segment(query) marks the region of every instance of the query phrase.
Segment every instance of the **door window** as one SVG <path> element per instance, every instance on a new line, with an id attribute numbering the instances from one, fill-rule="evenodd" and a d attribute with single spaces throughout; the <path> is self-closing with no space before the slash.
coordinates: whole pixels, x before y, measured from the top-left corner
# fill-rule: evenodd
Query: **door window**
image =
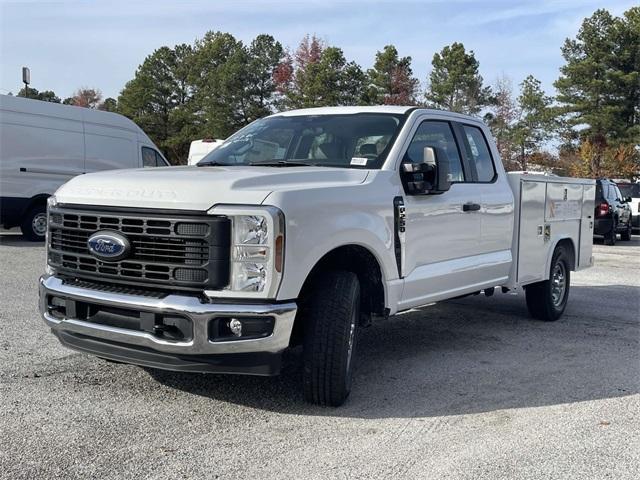
<path id="1" fill-rule="evenodd" d="M 496 174 L 495 169 L 487 142 L 480 128 L 467 125 L 463 125 L 466 139 L 468 143 L 471 160 L 475 165 L 479 182 L 492 182 Z"/>
<path id="2" fill-rule="evenodd" d="M 618 187 L 619 186 L 615 186 L 614 188 L 615 192 L 615 196 L 617 201 L 622 201 L 623 198 L 621 193 Z"/>
<path id="3" fill-rule="evenodd" d="M 421 163 L 423 160 L 425 147 L 434 147 L 439 149 L 438 151 L 444 155 L 444 158 L 438 158 L 438 162 L 447 162 L 449 169 L 451 182 L 464 182 L 465 178 L 460 155 L 457 147 L 452 129 L 448 122 L 440 121 L 424 121 L 419 127 L 414 136 L 408 148 L 404 158 L 404 162 Z"/>
<path id="4" fill-rule="evenodd" d="M 160 167 L 167 166 L 166 162 L 160 154 L 155 150 L 151 148 L 147 147 L 142 147 L 143 167 Z"/>

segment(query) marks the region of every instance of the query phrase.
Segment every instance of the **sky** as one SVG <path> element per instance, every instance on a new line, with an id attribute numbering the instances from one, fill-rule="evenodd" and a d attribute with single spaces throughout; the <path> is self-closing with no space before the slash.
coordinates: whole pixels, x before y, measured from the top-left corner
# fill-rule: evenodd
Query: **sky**
<path id="1" fill-rule="evenodd" d="M 28 66 L 31 71 L 31 86 L 40 90 L 53 90 L 61 99 L 69 96 L 80 86 L 100 89 L 105 97 L 116 97 L 146 57 L 159 47 L 192 42 L 210 29 L 228 32 L 247 43 L 260 33 L 271 34 L 284 45 L 294 49 L 306 33 L 314 34 L 329 44 L 342 48 L 348 60 L 354 60 L 366 69 L 372 65 L 376 52 L 388 44 L 394 44 L 402 56 L 411 55 L 414 74 L 424 85 L 430 71 L 433 55 L 447 45 L 457 41 L 474 51 L 486 84 L 493 84 L 499 76 L 507 75 L 517 86 L 529 73 L 539 78 L 548 94 L 553 94 L 553 84 L 563 63 L 560 48 L 566 38 L 575 36 L 583 19 L 599 8 L 605 8 L 618 16 L 638 2 L 623 0 L 492 0 L 488 1 L 472 0 L 339 0 L 271 1 L 261 0 L 175 1 L 77 1 L 49 2 L 0 0 L 0 93 L 17 92 L 21 87 L 21 66 Z"/>

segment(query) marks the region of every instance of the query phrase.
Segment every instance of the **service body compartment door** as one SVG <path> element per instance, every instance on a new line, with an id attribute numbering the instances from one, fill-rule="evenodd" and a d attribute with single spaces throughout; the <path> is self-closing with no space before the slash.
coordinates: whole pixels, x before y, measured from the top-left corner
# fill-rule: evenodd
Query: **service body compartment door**
<path id="1" fill-rule="evenodd" d="M 521 181 L 520 218 L 517 278 L 518 283 L 526 284 L 542 280 L 545 276 L 547 246 L 544 237 L 544 228 L 546 184 L 542 182 L 530 181 Z"/>
<path id="2" fill-rule="evenodd" d="M 583 185 L 582 215 L 580 235 L 580 247 L 578 263 L 578 268 L 580 269 L 592 266 L 593 258 L 592 259 L 593 241 L 594 212 L 595 206 L 595 183 L 588 185 Z"/>
<path id="3" fill-rule="evenodd" d="M 583 192 L 583 185 L 572 183 L 547 183 L 547 209 L 545 217 L 548 222 L 556 221 L 581 220 Z"/>

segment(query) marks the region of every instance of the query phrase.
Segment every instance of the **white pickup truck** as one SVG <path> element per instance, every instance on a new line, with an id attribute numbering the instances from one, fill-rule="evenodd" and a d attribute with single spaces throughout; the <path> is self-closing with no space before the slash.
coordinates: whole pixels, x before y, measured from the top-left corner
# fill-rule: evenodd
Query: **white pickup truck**
<path id="1" fill-rule="evenodd" d="M 560 318 L 568 301 L 570 272 L 591 266 L 595 185 L 593 181 L 505 172 L 487 127 L 476 118 L 420 108 L 391 106 L 319 108 L 281 113 L 259 120 L 239 131 L 195 166 L 115 171 L 78 176 L 63 186 L 49 200 L 46 274 L 40 279 L 40 312 L 63 345 L 108 359 L 168 370 L 271 375 L 279 373 L 283 349 L 302 344 L 303 388 L 306 399 L 317 404 L 340 406 L 350 393 L 357 334 L 362 325 L 418 306 L 480 292 L 524 290 L 530 314 L 545 321 Z"/>

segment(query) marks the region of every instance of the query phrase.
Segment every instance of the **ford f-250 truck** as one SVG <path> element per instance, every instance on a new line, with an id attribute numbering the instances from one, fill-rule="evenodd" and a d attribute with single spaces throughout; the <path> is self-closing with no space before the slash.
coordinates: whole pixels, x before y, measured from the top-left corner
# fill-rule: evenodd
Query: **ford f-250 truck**
<path id="1" fill-rule="evenodd" d="M 40 311 L 46 323 L 65 346 L 112 360 L 168 370 L 269 375 L 279 374 L 283 349 L 302 344 L 303 388 L 306 399 L 317 404 L 341 405 L 350 393 L 357 333 L 361 326 L 411 308 L 483 291 L 490 296 L 495 290 L 524 291 L 531 316 L 544 320 L 558 320 L 568 303 L 570 272 L 592 265 L 594 181 L 522 174 L 506 174 L 487 126 L 473 117 L 419 108 L 390 106 L 322 108 L 285 112 L 255 121 L 235 134 L 195 166 L 103 172 L 76 177 L 59 189 L 49 201 L 46 274 L 40 280 Z"/>

